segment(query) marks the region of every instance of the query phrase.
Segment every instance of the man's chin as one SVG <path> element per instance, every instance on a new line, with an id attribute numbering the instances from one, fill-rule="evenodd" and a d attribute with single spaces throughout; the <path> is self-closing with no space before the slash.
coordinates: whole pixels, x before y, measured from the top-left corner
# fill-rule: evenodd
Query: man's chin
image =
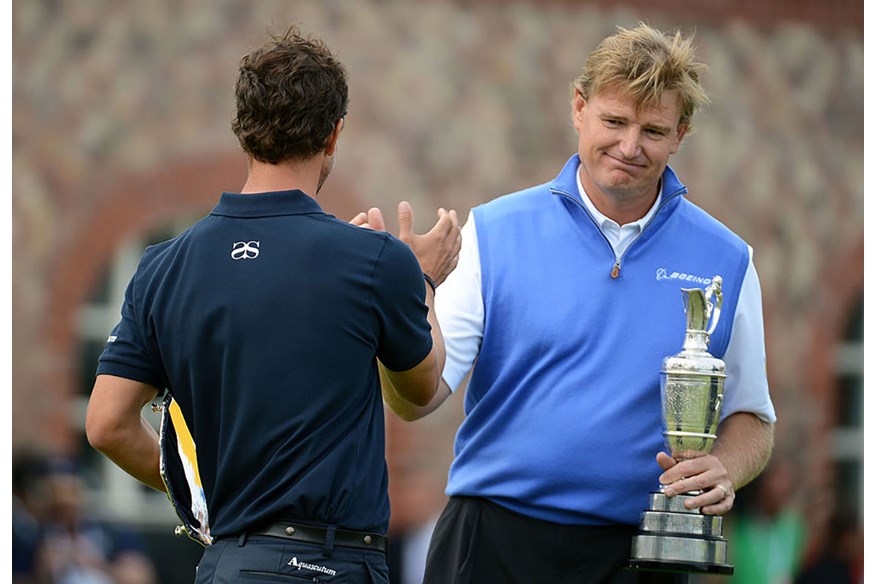
<path id="1" fill-rule="evenodd" d="M 636 171 L 641 170 L 636 167 L 618 166 L 614 166 L 607 171 L 606 176 L 606 183 L 609 185 L 615 184 L 620 187 L 626 185 L 630 185 L 640 179 Z"/>
<path id="2" fill-rule="evenodd" d="M 601 183 L 600 187 L 607 192 L 617 192 L 632 191 L 636 189 L 637 182 L 633 177 L 626 173 L 618 172 L 613 172 L 606 178 L 608 179 Z"/>
<path id="3" fill-rule="evenodd" d="M 659 182 L 659 177 L 652 181 L 650 176 L 642 173 L 630 172 L 624 169 L 613 169 L 604 174 L 600 186 L 608 191 L 626 192 L 631 193 L 649 191 L 652 184 L 655 185 Z"/>
<path id="4" fill-rule="evenodd" d="M 630 180 L 626 181 L 614 181 L 605 183 L 601 187 L 605 193 L 618 200 L 628 200 L 637 198 L 643 195 L 643 190 L 639 184 L 633 181 Z"/>

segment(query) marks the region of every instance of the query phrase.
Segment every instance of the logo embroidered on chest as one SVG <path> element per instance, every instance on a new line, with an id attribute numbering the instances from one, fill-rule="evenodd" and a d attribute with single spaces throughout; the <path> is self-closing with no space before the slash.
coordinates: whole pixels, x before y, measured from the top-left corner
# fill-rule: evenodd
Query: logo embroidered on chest
<path id="1" fill-rule="evenodd" d="M 239 242 L 234 242 L 232 247 L 231 256 L 232 260 L 239 260 L 254 259 L 258 257 L 260 252 L 259 248 L 261 243 L 258 241 L 249 241 L 247 242 L 241 241 Z"/>
<path id="2" fill-rule="evenodd" d="M 674 271 L 670 272 L 665 268 L 662 267 L 657 269 L 656 274 L 656 281 L 667 280 L 673 280 L 687 282 L 692 282 L 697 284 L 706 285 L 710 284 L 713 278 L 705 277 Z"/>

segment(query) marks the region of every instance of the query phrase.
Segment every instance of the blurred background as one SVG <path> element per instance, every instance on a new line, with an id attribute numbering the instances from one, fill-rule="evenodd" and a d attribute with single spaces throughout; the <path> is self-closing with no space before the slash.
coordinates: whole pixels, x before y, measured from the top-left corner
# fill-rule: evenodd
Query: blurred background
<path id="1" fill-rule="evenodd" d="M 173 531 L 178 522 L 165 496 L 140 486 L 88 447 L 83 434 L 84 416 L 98 355 L 118 316 L 123 291 L 145 246 L 176 234 L 212 208 L 221 191 L 240 189 L 246 164 L 230 128 L 238 59 L 272 31 L 294 24 L 325 39 L 349 70 L 351 101 L 335 169 L 319 198 L 324 209 L 345 220 L 372 205 L 383 208 L 394 231 L 395 205 L 403 198 L 413 203 L 418 231 L 431 226 L 436 207 L 456 208 L 462 218 L 479 202 L 553 178 L 577 144 L 569 119 L 569 84 L 598 40 L 641 19 L 662 30 L 695 31 L 699 54 L 712 68 L 704 81 L 714 103 L 694 119 L 696 130 L 671 162 L 691 191 L 689 196 L 752 244 L 764 294 L 769 380 L 779 420 L 773 461 L 764 476 L 742 492 L 725 529 L 737 575 L 722 582 L 789 582 L 805 571 L 809 582 L 861 581 L 863 568 L 864 2 L 837 0 L 391 1 L 15 0 L 12 5 L 12 334 L 13 571 L 25 582 L 47 548 L 55 558 L 76 556 L 85 582 L 191 582 L 202 548 Z M 412 425 L 387 416 L 393 578 L 396 583 L 418 582 L 432 521 L 444 504 L 443 486 L 462 409 L 462 390 L 434 415 Z M 41 565 L 58 582 L 69 567 Z M 32 534 L 47 533 L 39 548 Z"/>

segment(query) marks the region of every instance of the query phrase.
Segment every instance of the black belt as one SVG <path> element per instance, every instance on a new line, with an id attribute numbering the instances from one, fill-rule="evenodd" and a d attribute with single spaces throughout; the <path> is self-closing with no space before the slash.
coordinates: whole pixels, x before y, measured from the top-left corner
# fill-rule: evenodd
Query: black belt
<path id="1" fill-rule="evenodd" d="M 281 521 L 270 525 L 262 529 L 249 532 L 254 535 L 265 535 L 321 545 L 326 544 L 326 537 L 329 531 L 326 527 L 313 526 Z M 349 547 L 387 552 L 387 538 L 380 534 L 346 530 L 336 529 L 334 533 L 334 546 Z"/>

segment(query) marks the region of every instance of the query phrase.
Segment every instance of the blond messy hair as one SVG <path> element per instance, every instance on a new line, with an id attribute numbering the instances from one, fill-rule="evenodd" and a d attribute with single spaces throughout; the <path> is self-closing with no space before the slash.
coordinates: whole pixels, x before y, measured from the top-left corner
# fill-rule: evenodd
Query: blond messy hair
<path id="1" fill-rule="evenodd" d="M 572 85 L 572 98 L 577 91 L 585 100 L 607 89 L 618 90 L 632 98 L 640 108 L 657 107 L 664 92 L 674 90 L 678 92 L 682 104 L 679 124 L 689 124 L 695 111 L 709 103 L 709 99 L 700 82 L 700 74 L 705 72 L 707 68 L 705 64 L 696 60 L 692 37 L 683 37 L 678 31 L 671 37 L 643 23 L 639 23 L 634 29 L 626 29 L 619 26 L 617 33 L 604 39 L 587 59 L 581 73 Z"/>

